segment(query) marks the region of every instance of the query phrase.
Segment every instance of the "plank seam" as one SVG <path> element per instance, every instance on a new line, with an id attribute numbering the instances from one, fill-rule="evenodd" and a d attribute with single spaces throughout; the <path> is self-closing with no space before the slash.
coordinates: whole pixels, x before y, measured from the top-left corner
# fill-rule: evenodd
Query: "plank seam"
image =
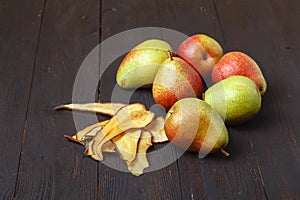
<path id="1" fill-rule="evenodd" d="M 267 192 L 264 181 L 261 168 L 255 152 L 254 150 L 254 146 L 251 138 L 250 142 L 251 150 L 252 150 L 254 154 L 254 158 L 258 169 L 260 180 L 263 187 L 264 193 L 266 197 L 267 200 L 269 200 L 270 199 Z"/>
<path id="2" fill-rule="evenodd" d="M 179 182 L 180 192 L 180 199 L 183 199 L 183 195 L 182 184 L 180 172 L 179 162 L 177 158 L 176 163 L 176 167 L 178 175 Z M 163 28 L 162 25 L 161 18 L 159 17 L 158 19 L 158 23 L 160 26 L 160 33 L 162 41 L 164 39 L 162 38 L 163 36 L 161 29 Z M 158 0 L 156 0 L 158 16 L 159 16 L 160 16 L 159 10 L 160 12 L 160 1 Z"/>
<path id="3" fill-rule="evenodd" d="M 27 107 L 25 115 L 24 125 L 22 139 L 20 151 L 18 161 L 17 175 L 14 188 L 13 199 L 16 199 L 17 188 L 18 184 L 20 170 L 21 164 L 22 154 L 25 139 L 27 130 L 27 121 L 29 110 L 29 106 L 31 98 L 31 94 L 33 83 L 36 66 L 37 58 L 37 54 L 39 49 L 39 45 L 42 28 L 42 26 L 44 18 L 46 3 L 47 0 L 44 0 L 43 6 L 42 8 L 42 12 L 40 16 L 41 17 L 37 40 L 36 48 L 35 49 L 33 66 L 31 79 L 30 82 L 29 95 L 27 103 Z"/>
<path id="4" fill-rule="evenodd" d="M 103 1 L 101 0 L 98 1 L 99 7 L 99 20 L 98 24 L 99 28 L 98 33 L 98 41 L 99 43 L 102 42 L 102 38 L 101 40 L 102 34 L 102 5 Z M 100 162 L 97 162 L 96 173 L 96 199 L 99 199 L 100 197 L 99 191 L 100 181 L 99 183 L 100 175 L 99 171 L 100 169 Z M 101 76 L 100 78 L 101 70 L 101 64 L 100 51 L 99 54 L 99 59 L 98 63 L 100 75 L 99 73 L 98 87 L 97 85 L 98 88 L 97 93 L 98 91 L 97 98 L 98 98 L 97 101 L 100 102 L 100 98 L 101 84 L 101 80 L 100 82 Z M 100 50 L 101 52 L 101 49 Z"/>
<path id="5" fill-rule="evenodd" d="M 224 43 L 225 50 L 227 50 L 227 47 L 225 37 L 223 26 L 221 22 L 220 17 L 218 12 L 217 7 L 215 3 L 215 0 L 212 0 L 213 6 L 214 7 L 217 19 L 217 21 L 219 25 L 222 37 L 222 39 Z"/>
<path id="6" fill-rule="evenodd" d="M 179 165 L 179 161 L 177 158 L 176 163 L 176 168 L 178 175 L 179 184 L 180 190 L 180 199 L 183 199 L 183 196 L 182 183 L 180 169 Z M 160 26 L 160 32 L 161 38 L 163 41 L 163 35 L 161 29 L 163 28 L 162 25 L 161 18 L 159 17 L 158 20 L 158 22 Z M 160 12 L 159 14 L 160 8 L 160 1 L 158 0 L 156 0 L 158 15 L 158 16 L 160 16 Z"/>

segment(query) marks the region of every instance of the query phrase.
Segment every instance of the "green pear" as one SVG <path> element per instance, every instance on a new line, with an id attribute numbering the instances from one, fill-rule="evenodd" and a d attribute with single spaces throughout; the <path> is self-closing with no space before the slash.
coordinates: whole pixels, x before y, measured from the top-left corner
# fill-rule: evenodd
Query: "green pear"
<path id="1" fill-rule="evenodd" d="M 195 98 L 185 98 L 178 101 L 171 107 L 166 116 L 164 128 L 167 136 L 170 141 L 177 146 L 185 150 L 193 152 L 198 152 L 200 157 L 207 154 L 219 150 L 225 155 L 228 156 L 229 154 L 223 150 L 227 145 L 229 140 L 228 133 L 226 127 L 222 118 L 210 105 L 203 101 L 199 99 Z"/>
<path id="2" fill-rule="evenodd" d="M 169 57 L 168 51 L 172 51 L 171 46 L 166 42 L 161 40 L 155 39 L 150 39 L 152 40 L 147 40 L 139 44 L 130 51 L 125 57 L 121 63 L 117 71 L 116 80 L 119 86 L 126 89 L 133 88 L 144 87 L 148 87 L 152 85 L 155 76 L 161 64 L 165 59 Z"/>
<path id="3" fill-rule="evenodd" d="M 226 124 L 240 124 L 249 120 L 255 116 L 259 111 L 261 107 L 261 101 L 262 101 L 259 89 L 254 81 L 247 77 L 241 76 L 232 76 L 219 82 L 208 88 L 204 95 L 204 100 L 209 104 L 216 110 L 218 111 L 221 116 L 225 119 Z"/>

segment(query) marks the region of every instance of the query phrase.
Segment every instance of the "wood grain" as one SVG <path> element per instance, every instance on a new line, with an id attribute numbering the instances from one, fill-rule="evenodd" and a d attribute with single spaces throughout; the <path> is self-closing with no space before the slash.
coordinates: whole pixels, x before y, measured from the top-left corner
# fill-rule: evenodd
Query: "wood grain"
<path id="1" fill-rule="evenodd" d="M 260 177 L 263 182 L 267 197 L 270 199 L 295 199 L 299 198 L 299 191 L 298 191 L 299 179 L 299 147 L 296 142 L 300 137 L 295 133 L 299 131 L 299 123 L 295 121 L 299 118 L 299 114 L 296 110 L 299 100 L 299 96 L 295 95 L 299 89 L 299 84 L 297 84 L 299 77 L 298 60 L 296 55 L 299 55 L 299 37 L 300 29 L 295 25 L 300 19 L 298 7 L 300 6 L 299 1 L 287 1 L 284 3 L 277 1 L 261 1 L 259 7 L 255 1 L 249 1 L 234 3 L 231 1 L 216 1 L 217 8 L 224 31 L 224 35 L 228 49 L 244 51 L 253 57 L 259 64 L 267 80 L 269 87 L 267 92 L 263 99 L 263 103 L 261 113 L 252 121 L 248 124 L 239 128 L 239 132 L 244 132 L 249 139 L 256 160 L 260 170 Z"/>
<path id="2" fill-rule="evenodd" d="M 19 159 L 21 154 L 23 134 L 26 127 L 27 108 L 34 66 L 35 56 L 38 40 L 41 21 L 41 12 L 43 8 L 43 1 L 32 1 L 22 2 L 11 0 L 0 2 L 0 88 L 0 131 L 1 135 L 0 146 L 0 199 L 11 199 L 14 194 L 15 186 L 18 173 Z"/>
<path id="3" fill-rule="evenodd" d="M 299 96 L 294 96 L 295 92 L 299 90 L 299 84 L 296 83 L 300 76 L 299 71 L 296 67 L 300 63 L 296 58 L 300 51 L 295 47 L 299 45 L 299 38 L 295 35 L 299 35 L 299 29 L 293 25 L 300 19 L 298 8 L 299 6 L 299 1 L 286 1 L 283 7 L 282 2 L 276 1 L 275 2 L 261 1 L 259 7 L 253 2 L 241 2 L 237 4 L 230 2 L 226 4 L 218 0 L 217 6 L 224 29 L 224 34 L 228 44 L 232 44 L 231 49 L 239 49 L 248 53 L 258 62 L 267 79 L 269 86 L 268 91 L 264 97 L 262 110 L 258 117 L 247 126 L 240 128 L 247 133 L 261 171 L 261 178 L 264 182 L 264 186 L 269 199 L 279 198 L 284 199 L 297 199 L 299 192 L 297 185 L 299 185 L 299 152 L 299 148 L 297 145 L 297 138 L 296 133 L 299 128 L 299 123 L 295 123 L 295 119 L 299 119 L 299 114 L 295 110 L 298 106 Z M 232 41 L 236 41 L 240 38 L 238 43 Z M 256 12 L 252 12 L 254 8 Z"/>
<path id="4" fill-rule="evenodd" d="M 76 132 L 72 118 L 72 112 L 57 112 L 53 110 L 53 107 L 59 104 L 72 101 L 72 89 L 76 74 L 79 67 L 84 58 L 91 49 L 97 45 L 99 36 L 99 3 L 96 1 L 46 1 L 36 62 L 36 66 L 32 86 L 25 131 L 23 148 L 20 166 L 18 174 L 18 179 L 15 198 L 20 199 L 96 199 L 97 163 L 83 156 L 83 147 L 67 141 L 62 135 L 66 134 L 70 135 Z"/>

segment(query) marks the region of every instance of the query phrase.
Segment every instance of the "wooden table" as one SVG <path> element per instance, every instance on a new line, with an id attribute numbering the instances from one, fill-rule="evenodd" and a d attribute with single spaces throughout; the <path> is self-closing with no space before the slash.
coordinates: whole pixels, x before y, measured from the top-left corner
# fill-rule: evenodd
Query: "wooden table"
<path id="1" fill-rule="evenodd" d="M 300 62 L 300 27 L 300 1 L 296 0 L 196 0 L 173 1 L 167 0 L 132 0 L 128 1 L 124 0 L 68 0 L 64 1 L 46 0 L 29 0 L 25 1 L 9 0 L 0 0 L 0 134 L 0 199 L 238 199 L 300 199 L 299 186 L 299 142 Z M 196 154 L 186 153 L 175 162 L 162 169 L 136 177 L 124 172 L 120 172 L 93 160 L 83 154 L 84 148 L 64 139 L 63 134 L 71 134 L 76 131 L 71 111 L 56 112 L 51 108 L 62 103 L 72 102 L 72 90 L 77 71 L 84 59 L 93 48 L 102 41 L 120 32 L 139 27 L 164 27 L 189 35 L 197 33 L 205 33 L 217 39 L 223 47 L 225 52 L 235 50 L 243 51 L 250 55 L 259 63 L 268 83 L 268 90 L 263 99 L 262 110 L 256 118 L 241 126 L 229 127 L 230 141 L 227 150 L 232 154 L 228 159 L 217 153 L 200 160 Z M 110 65 L 105 81 L 101 81 L 99 88 L 100 100 L 107 100 L 114 84 L 115 71 L 122 58 L 122 56 Z M 134 100 L 143 103 L 148 107 L 154 103 L 150 91 L 145 90 L 137 93 Z"/>

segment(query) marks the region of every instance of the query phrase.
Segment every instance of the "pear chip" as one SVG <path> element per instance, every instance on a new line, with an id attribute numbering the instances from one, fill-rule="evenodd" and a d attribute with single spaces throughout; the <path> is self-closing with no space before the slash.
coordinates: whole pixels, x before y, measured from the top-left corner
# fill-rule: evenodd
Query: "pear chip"
<path id="1" fill-rule="evenodd" d="M 78 132 L 73 136 L 72 137 L 78 140 L 82 141 L 86 138 L 84 137 L 90 136 L 90 137 L 95 135 L 96 134 L 95 130 L 99 130 L 109 122 L 109 120 L 105 120 L 107 121 L 103 121 L 89 126 L 82 130 Z"/>
<path id="2" fill-rule="evenodd" d="M 160 143 L 169 141 L 164 130 L 164 125 L 165 121 L 163 117 L 156 117 L 151 123 L 147 125 L 144 129 L 150 132 L 152 136 L 152 142 L 155 143 Z"/>
<path id="3" fill-rule="evenodd" d="M 126 106 L 126 104 L 118 103 L 87 103 L 85 104 L 67 104 L 58 106 L 54 108 L 55 110 L 62 109 L 74 110 L 79 111 L 92 112 L 99 113 L 107 115 L 112 116 L 121 108 L 125 106 Z"/>
<path id="4" fill-rule="evenodd" d="M 137 103 L 131 104 L 107 103 L 90 103 L 86 104 L 67 104 L 56 107 L 55 109 L 64 109 L 80 111 L 96 112 L 112 116 L 111 119 L 93 124 L 79 131 L 72 136 L 64 135 L 67 139 L 85 146 L 85 154 L 89 156 L 95 160 L 100 161 L 104 159 L 103 152 L 118 152 L 121 158 L 127 165 L 129 172 L 136 176 L 143 174 L 144 169 L 150 166 L 146 154 L 149 147 L 154 143 L 166 142 L 168 139 L 164 131 L 164 121 L 163 117 L 155 117 L 154 113 L 147 110 L 143 104 Z"/>
<path id="5" fill-rule="evenodd" d="M 140 137 L 137 153 L 136 158 L 132 163 L 128 164 L 128 169 L 132 174 L 136 176 L 141 176 L 139 175 L 143 174 L 143 170 L 148 167 L 149 167 L 149 163 L 146 156 L 147 149 L 151 146 L 152 146 L 151 139 L 151 133 L 147 131 L 143 130 L 142 132 L 141 139 Z"/>
<path id="6" fill-rule="evenodd" d="M 94 159 L 99 161 L 103 160 L 102 147 L 106 142 L 112 139 L 127 130 L 135 128 L 142 128 L 151 122 L 154 117 L 154 113 L 146 110 L 144 105 L 136 103 L 137 104 L 131 104 L 127 106 L 121 108 L 101 130 L 96 134 L 92 141 L 87 144 L 86 154 L 91 156 Z"/>
<path id="7" fill-rule="evenodd" d="M 125 161 L 127 165 L 129 165 L 134 161 L 136 157 L 136 153 L 138 148 L 138 142 L 141 135 L 141 129 L 132 129 L 120 134 L 120 135 L 112 139 L 113 143 L 115 144 L 120 155 L 121 159 Z"/>

